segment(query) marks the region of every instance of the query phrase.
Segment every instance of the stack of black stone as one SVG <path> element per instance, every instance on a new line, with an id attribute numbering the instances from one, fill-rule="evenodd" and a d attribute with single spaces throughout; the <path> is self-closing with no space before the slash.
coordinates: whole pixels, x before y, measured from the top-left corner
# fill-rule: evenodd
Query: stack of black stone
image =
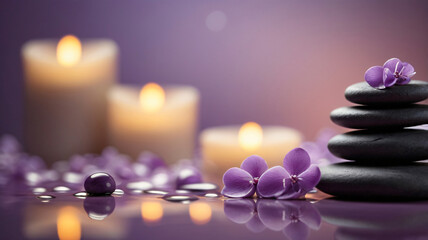
<path id="1" fill-rule="evenodd" d="M 371 87 L 365 82 L 354 84 L 346 89 L 345 96 L 348 101 L 362 105 L 339 108 L 331 112 L 331 120 L 341 126 L 356 129 L 363 129 L 345 133 L 334 137 L 329 141 L 328 148 L 335 155 L 341 158 L 353 161 L 330 165 L 321 168 L 321 181 L 317 187 L 321 190 L 332 195 L 343 198 L 378 200 L 397 200 L 428 199 L 428 164 L 416 162 L 428 159 L 428 130 L 414 128 L 410 127 L 424 124 L 428 124 L 428 105 L 415 104 L 428 98 L 428 83 L 421 81 L 413 80 L 409 84 L 380 90 Z"/>

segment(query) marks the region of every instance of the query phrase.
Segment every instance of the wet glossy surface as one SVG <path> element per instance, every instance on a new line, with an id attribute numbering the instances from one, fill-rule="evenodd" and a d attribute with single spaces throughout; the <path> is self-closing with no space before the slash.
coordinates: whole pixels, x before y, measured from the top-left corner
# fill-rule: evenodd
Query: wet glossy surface
<path id="1" fill-rule="evenodd" d="M 0 225 L 3 239 L 181 239 L 297 239 L 424 239 L 428 234 L 428 202 L 396 203 L 376 203 L 341 201 L 327 198 L 319 192 L 307 195 L 308 200 L 283 201 L 267 199 L 234 199 L 219 197 L 218 192 L 207 192 L 202 194 L 169 192 L 166 196 L 157 192 L 144 191 L 137 195 L 129 193 L 117 194 L 110 196 L 88 196 L 79 189 L 66 192 L 57 192 L 50 188 L 45 192 L 41 189 L 27 187 L 3 189 L 0 196 Z"/>

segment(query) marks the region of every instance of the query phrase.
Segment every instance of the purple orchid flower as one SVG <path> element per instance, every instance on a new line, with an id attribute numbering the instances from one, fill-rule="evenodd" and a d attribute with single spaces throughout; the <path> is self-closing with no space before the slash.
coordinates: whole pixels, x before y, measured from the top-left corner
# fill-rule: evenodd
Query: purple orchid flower
<path id="1" fill-rule="evenodd" d="M 379 89 L 384 89 L 392 86 L 396 84 L 399 85 L 404 85 L 410 82 L 411 79 L 416 73 L 413 66 L 409 63 L 400 61 L 398 58 L 391 58 L 385 62 L 383 66 L 374 66 L 368 69 L 365 74 L 365 79 L 368 84 L 373 87 Z"/>
<path id="2" fill-rule="evenodd" d="M 224 187 L 222 191 L 222 194 L 228 197 L 252 197 L 256 191 L 258 182 L 261 176 L 268 168 L 266 161 L 262 158 L 256 155 L 252 155 L 243 161 L 240 168 L 234 167 L 226 171 L 223 178 Z"/>
<path id="3" fill-rule="evenodd" d="M 273 167 L 268 170 L 261 175 L 257 185 L 258 194 L 262 197 L 267 198 L 290 199 L 297 199 L 304 195 L 315 187 L 320 180 L 321 173 L 318 166 L 311 164 L 310 156 L 308 154 L 303 148 L 295 148 L 286 155 L 283 162 L 284 167 L 279 166 Z"/>

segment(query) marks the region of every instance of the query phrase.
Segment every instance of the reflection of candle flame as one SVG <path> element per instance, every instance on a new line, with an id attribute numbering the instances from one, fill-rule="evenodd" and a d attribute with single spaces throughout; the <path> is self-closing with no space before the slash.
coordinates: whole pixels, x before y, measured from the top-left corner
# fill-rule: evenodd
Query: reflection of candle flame
<path id="1" fill-rule="evenodd" d="M 140 103 L 143 109 L 147 112 L 155 112 L 162 108 L 164 104 L 165 100 L 165 92 L 163 88 L 159 85 L 155 83 L 147 83 L 142 89 L 140 93 Z"/>
<path id="2" fill-rule="evenodd" d="M 82 48 L 81 43 L 78 38 L 72 35 L 65 35 L 59 42 L 57 46 L 57 60 L 61 65 L 69 67 L 75 65 L 80 60 L 82 52 Z"/>
<path id="3" fill-rule="evenodd" d="M 57 220 L 57 228 L 58 236 L 60 240 L 73 240 L 80 239 L 81 237 L 81 227 L 79 219 L 77 215 L 78 215 L 78 210 L 72 207 L 68 206 L 60 209 L 59 212 Z"/>
<path id="4" fill-rule="evenodd" d="M 210 220 L 212 215 L 212 211 L 210 206 L 207 203 L 199 202 L 198 203 L 194 203 L 189 205 L 189 214 L 191 219 L 194 223 L 198 225 L 202 225 L 208 223 Z"/>
<path id="5" fill-rule="evenodd" d="M 244 124 L 243 124 L 239 131 L 239 143 L 242 148 L 246 150 L 251 151 L 255 150 L 262 144 L 263 136 L 263 131 L 260 125 L 254 122 L 248 122 Z"/>
<path id="6" fill-rule="evenodd" d="M 158 202 L 142 202 L 141 207 L 141 213 L 143 220 L 147 223 L 155 223 L 160 221 L 163 215 L 163 210 L 162 205 Z"/>

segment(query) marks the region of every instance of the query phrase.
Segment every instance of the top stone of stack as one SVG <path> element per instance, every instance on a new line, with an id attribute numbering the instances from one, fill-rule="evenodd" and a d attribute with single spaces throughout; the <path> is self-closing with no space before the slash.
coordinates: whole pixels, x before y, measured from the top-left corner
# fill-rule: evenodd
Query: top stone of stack
<path id="1" fill-rule="evenodd" d="M 349 101 L 357 104 L 378 106 L 393 105 L 401 105 L 414 103 L 422 101 L 428 98 L 428 83 L 424 81 L 412 80 L 411 82 L 405 85 L 397 85 L 393 87 L 386 89 L 379 90 L 372 87 L 368 84 L 364 82 L 357 83 L 350 86 L 345 90 L 345 98 Z"/>

